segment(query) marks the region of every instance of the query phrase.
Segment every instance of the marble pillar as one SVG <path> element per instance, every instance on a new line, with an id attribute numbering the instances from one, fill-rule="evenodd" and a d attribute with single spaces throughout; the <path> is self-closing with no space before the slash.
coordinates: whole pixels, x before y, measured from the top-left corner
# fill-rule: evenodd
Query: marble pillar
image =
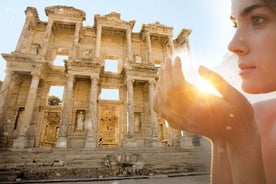
<path id="1" fill-rule="evenodd" d="M 38 72 L 33 72 L 32 75 L 32 79 L 28 94 L 25 106 L 25 109 L 23 113 L 22 122 L 19 126 L 19 133 L 18 137 L 14 140 L 13 147 L 17 148 L 32 147 L 35 145 L 31 145 L 27 144 L 34 141 L 31 140 L 26 139 L 31 137 L 29 135 L 30 134 L 35 133 L 31 130 L 35 129 L 34 124 L 30 121 L 32 121 L 32 117 L 37 94 L 38 87 L 40 79 L 40 73 Z M 29 127 L 31 124 L 31 128 Z M 33 137 L 34 138 L 32 135 L 31 138 Z"/>
<path id="2" fill-rule="evenodd" d="M 170 56 L 171 58 L 173 55 L 174 51 L 173 40 L 173 36 L 171 35 L 170 34 L 168 38 L 169 42 Z"/>
<path id="3" fill-rule="evenodd" d="M 101 41 L 101 37 L 102 27 L 101 25 L 97 25 L 96 41 L 95 56 L 95 57 L 99 58 L 100 56 Z"/>
<path id="4" fill-rule="evenodd" d="M 185 131 L 181 131 L 181 135 L 182 135 L 180 139 L 180 147 L 186 149 L 192 149 L 194 147 L 193 144 L 193 140 L 192 133 L 187 132 Z"/>
<path id="5" fill-rule="evenodd" d="M 4 110 L 4 106 L 6 102 L 7 96 L 9 89 L 13 74 L 13 72 L 7 71 L 6 74 L 5 78 L 2 84 L 0 91 L 0 121 L 3 121 L 3 116 L 4 116 L 3 112 Z M 3 122 L 0 122 L 0 126 L 1 124 Z"/>
<path id="6" fill-rule="evenodd" d="M 68 74 L 67 77 L 67 82 L 65 92 L 64 102 L 61 116 L 61 120 L 59 130 L 59 136 L 57 140 L 56 147 L 61 148 L 67 148 L 67 141 L 68 127 L 71 121 L 72 107 L 73 92 L 73 88 L 75 76 L 72 74 Z"/>
<path id="7" fill-rule="evenodd" d="M 127 110 L 128 118 L 128 138 L 133 138 L 134 136 L 134 101 L 133 97 L 134 99 L 133 90 L 133 80 L 129 80 L 127 83 L 127 102 L 128 106 Z"/>
<path id="8" fill-rule="evenodd" d="M 46 30 L 44 34 L 44 36 L 41 47 L 42 49 L 41 53 L 43 57 L 44 56 L 45 56 L 47 52 L 50 40 L 51 33 L 52 27 L 54 22 L 53 19 L 49 19 L 48 23 L 47 24 Z"/>
<path id="9" fill-rule="evenodd" d="M 127 83 L 127 131 L 128 135 L 127 140 L 124 140 L 124 147 L 137 147 L 137 143 L 135 142 L 134 135 L 135 128 L 134 121 L 134 101 L 133 80 L 128 80 Z"/>
<path id="10" fill-rule="evenodd" d="M 97 123 L 98 125 L 98 111 L 97 113 L 98 106 L 97 102 L 98 96 L 98 78 L 91 76 L 90 98 L 88 117 L 88 118 L 85 125 L 85 129 L 87 130 L 87 136 L 85 144 L 85 148 L 88 149 L 95 148 L 96 146 L 96 137 L 95 132 L 96 134 L 96 129 L 98 128 Z"/>
<path id="11" fill-rule="evenodd" d="M 31 20 L 33 15 L 31 14 L 33 13 L 27 12 L 26 11 L 26 16 L 24 25 L 19 39 L 15 50 L 16 52 L 20 52 L 22 48 L 26 43 L 27 39 L 30 29 L 32 20 Z"/>
<path id="12" fill-rule="evenodd" d="M 146 33 L 147 49 L 148 60 L 148 64 L 151 64 L 152 62 L 152 49 L 151 42 L 150 33 L 148 30 Z"/>
<path id="13" fill-rule="evenodd" d="M 76 24 L 76 25 L 74 37 L 73 44 L 72 53 L 72 57 L 75 58 L 77 57 L 78 46 L 79 42 L 80 32 L 81 23 L 79 22 L 77 23 Z"/>
<path id="14" fill-rule="evenodd" d="M 131 28 L 127 29 L 126 33 L 127 41 L 127 52 L 129 62 L 131 60 L 133 60 L 132 52 L 131 37 L 131 29 L 129 29 Z"/>
<path id="15" fill-rule="evenodd" d="M 155 87 L 155 80 L 150 80 L 149 83 L 149 103 L 150 117 L 152 128 L 152 142 L 153 140 L 152 146 L 155 147 L 161 147 L 161 143 L 159 137 L 159 133 L 158 129 L 159 127 L 158 125 L 157 114 L 154 110 L 153 107 L 153 103 Z"/>

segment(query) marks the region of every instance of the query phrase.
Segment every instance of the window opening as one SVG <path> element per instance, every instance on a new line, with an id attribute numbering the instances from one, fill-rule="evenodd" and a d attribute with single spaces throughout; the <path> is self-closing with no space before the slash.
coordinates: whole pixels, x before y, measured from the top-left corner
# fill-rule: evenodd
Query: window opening
<path id="1" fill-rule="evenodd" d="M 58 55 L 57 55 L 54 61 L 54 66 L 64 66 L 64 60 L 68 60 L 68 56 Z"/>
<path id="2" fill-rule="evenodd" d="M 108 89 L 102 88 L 101 91 L 100 99 L 107 100 L 119 100 L 119 90 L 117 89 Z"/>
<path id="3" fill-rule="evenodd" d="M 118 71 L 118 60 L 106 59 L 105 58 L 104 71 L 106 72 L 110 72 L 117 73 Z"/>
<path id="4" fill-rule="evenodd" d="M 48 105 L 61 105 L 63 100 L 64 86 L 51 86 L 50 89 L 48 97 Z"/>

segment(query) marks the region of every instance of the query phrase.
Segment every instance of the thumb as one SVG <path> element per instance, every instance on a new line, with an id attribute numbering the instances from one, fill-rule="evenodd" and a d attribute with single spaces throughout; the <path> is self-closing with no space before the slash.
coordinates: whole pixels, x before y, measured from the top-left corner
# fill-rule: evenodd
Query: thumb
<path id="1" fill-rule="evenodd" d="M 240 92 L 228 83 L 222 76 L 215 72 L 210 70 L 203 66 L 200 66 L 199 69 L 199 74 L 206 80 L 212 84 L 213 87 L 217 89 L 220 94 L 221 92 L 221 94 L 225 100 L 230 101 L 234 101 L 240 99 L 239 96 L 243 96 Z"/>

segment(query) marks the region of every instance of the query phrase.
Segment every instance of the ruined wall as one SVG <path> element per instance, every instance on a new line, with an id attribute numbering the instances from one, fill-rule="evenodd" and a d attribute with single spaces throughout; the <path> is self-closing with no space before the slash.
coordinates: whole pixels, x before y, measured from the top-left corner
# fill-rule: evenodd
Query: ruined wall
<path id="1" fill-rule="evenodd" d="M 156 147 L 167 146 L 168 138 L 170 136 L 175 144 L 180 141 L 179 136 L 179 130 L 169 135 L 164 121 L 158 119 L 157 115 L 153 110 L 152 103 L 154 90 L 157 79 L 157 70 L 167 57 L 171 56 L 174 50 L 184 50 L 188 47 L 188 37 L 191 31 L 184 29 L 174 40 L 172 34 L 173 28 L 163 25 L 158 22 L 151 24 L 144 24 L 139 32 L 132 32 L 135 22 L 122 20 L 119 13 L 113 12 L 104 16 L 96 14 L 94 18 L 94 26 L 84 26 L 83 22 L 86 18 L 86 13 L 73 7 L 59 6 L 45 7 L 45 12 L 48 17 L 48 21 L 44 22 L 39 19 L 36 8 L 28 7 L 25 12 L 26 20 L 16 47 L 14 51 L 8 54 L 2 54 L 7 63 L 7 74 L 2 84 L 0 96 L 1 100 L 0 105 L 0 135 L 1 147 L 49 147 L 72 148 L 85 148 L 89 149 L 102 146 L 137 147 Z M 52 86 L 60 86 L 64 88 L 62 103 L 56 106 L 52 106 L 48 104 L 49 91 Z M 101 99 L 101 93 L 103 89 L 114 89 L 118 91 L 119 99 Z M 63 65 L 57 66 L 55 62 L 56 56 L 67 56 Z M 114 60 L 116 71 L 107 71 L 107 60 Z"/>

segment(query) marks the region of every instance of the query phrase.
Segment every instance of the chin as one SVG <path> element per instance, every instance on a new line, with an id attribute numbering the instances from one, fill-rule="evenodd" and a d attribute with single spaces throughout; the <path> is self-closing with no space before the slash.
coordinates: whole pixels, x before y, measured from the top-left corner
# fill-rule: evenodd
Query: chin
<path id="1" fill-rule="evenodd" d="M 275 90 L 264 88 L 265 87 L 256 86 L 256 84 L 251 85 L 243 83 L 242 82 L 242 86 L 241 87 L 243 91 L 249 94 L 261 94 L 268 93 L 274 91 L 275 91 Z"/>

